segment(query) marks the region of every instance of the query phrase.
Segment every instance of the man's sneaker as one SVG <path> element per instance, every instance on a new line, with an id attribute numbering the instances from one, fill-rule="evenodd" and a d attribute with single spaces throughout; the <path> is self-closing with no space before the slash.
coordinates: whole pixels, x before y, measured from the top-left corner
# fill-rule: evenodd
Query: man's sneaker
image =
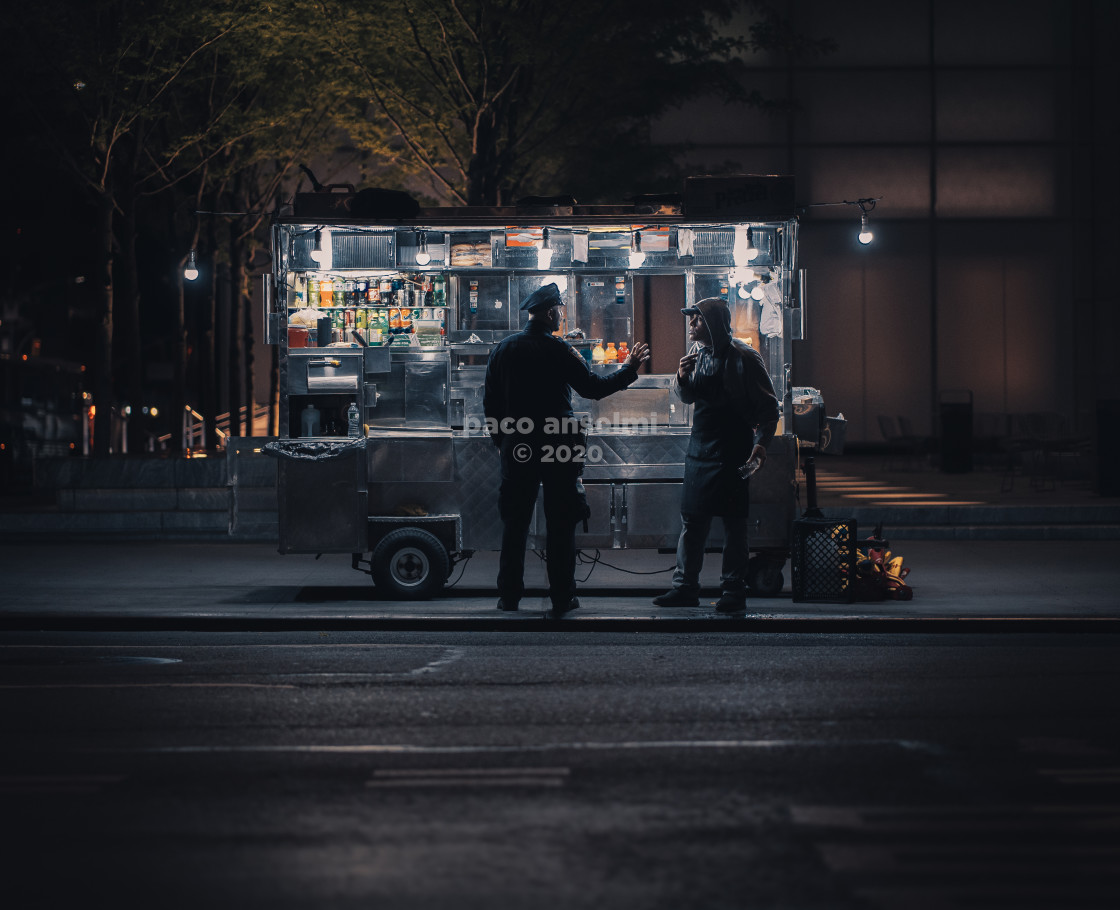
<path id="1" fill-rule="evenodd" d="M 497 610 L 510 612 L 519 610 L 518 601 L 510 600 L 503 598 L 499 598 L 497 605 Z"/>
<path id="2" fill-rule="evenodd" d="M 580 607 L 580 603 L 577 597 L 573 597 L 565 604 L 561 604 L 553 603 L 550 613 L 548 614 L 550 618 L 558 619 Z"/>
<path id="3" fill-rule="evenodd" d="M 744 594 L 723 593 L 717 602 L 716 607 L 716 612 L 723 614 L 734 614 L 745 613 L 746 609 L 746 599 Z"/>
<path id="4" fill-rule="evenodd" d="M 699 600 L 697 596 L 688 594 L 683 592 L 680 589 L 674 588 L 665 594 L 653 598 L 652 603 L 657 606 L 662 607 L 676 607 L 683 608 L 699 606 Z"/>

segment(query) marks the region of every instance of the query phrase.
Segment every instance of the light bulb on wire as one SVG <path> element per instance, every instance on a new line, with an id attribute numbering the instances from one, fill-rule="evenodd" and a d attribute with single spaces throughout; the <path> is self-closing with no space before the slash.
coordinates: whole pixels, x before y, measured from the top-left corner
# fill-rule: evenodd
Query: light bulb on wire
<path id="1" fill-rule="evenodd" d="M 631 248 L 629 256 L 629 267 L 632 269 L 640 268 L 644 262 L 645 258 L 645 254 L 641 248 L 641 235 L 640 231 L 635 231 L 632 236 Z"/>
<path id="2" fill-rule="evenodd" d="M 538 270 L 548 270 L 551 266 L 553 251 L 550 244 L 549 228 L 545 227 L 542 232 L 542 244 L 537 253 L 537 264 Z"/>
<path id="3" fill-rule="evenodd" d="M 183 275 L 186 280 L 193 281 L 197 279 L 199 275 L 199 271 L 197 267 L 196 256 L 196 252 L 192 249 L 189 254 L 188 261 L 184 269 Z"/>
<path id="4" fill-rule="evenodd" d="M 426 232 L 419 232 L 419 247 L 414 259 L 418 265 L 424 266 L 431 262 L 431 256 L 428 250 L 426 236 Z"/>
<path id="5" fill-rule="evenodd" d="M 745 252 L 747 261 L 752 261 L 759 256 L 759 249 L 755 246 L 753 238 L 753 230 L 748 226 L 746 234 L 746 241 L 747 247 Z"/>
<path id="6" fill-rule="evenodd" d="M 322 263 L 323 259 L 322 240 L 322 230 L 316 229 L 314 233 L 313 245 L 309 255 L 312 260 L 318 263 Z"/>
<path id="7" fill-rule="evenodd" d="M 873 234 L 869 227 L 868 217 L 866 213 L 861 214 L 861 228 L 858 237 L 859 242 L 865 245 L 870 243 L 873 239 Z"/>
<path id="8" fill-rule="evenodd" d="M 754 245 L 752 229 L 748 226 L 744 227 L 740 225 L 735 227 L 735 233 L 732 252 L 734 262 L 737 267 L 745 267 L 747 263 L 757 258 L 759 251 Z"/>

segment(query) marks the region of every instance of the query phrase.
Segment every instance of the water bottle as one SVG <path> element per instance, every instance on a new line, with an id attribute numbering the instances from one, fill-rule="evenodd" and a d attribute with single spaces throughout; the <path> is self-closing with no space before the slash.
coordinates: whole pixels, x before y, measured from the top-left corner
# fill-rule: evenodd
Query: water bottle
<path id="1" fill-rule="evenodd" d="M 348 437 L 356 438 L 360 437 L 360 417 L 359 410 L 355 402 L 351 402 L 349 406 L 347 414 L 348 420 Z"/>

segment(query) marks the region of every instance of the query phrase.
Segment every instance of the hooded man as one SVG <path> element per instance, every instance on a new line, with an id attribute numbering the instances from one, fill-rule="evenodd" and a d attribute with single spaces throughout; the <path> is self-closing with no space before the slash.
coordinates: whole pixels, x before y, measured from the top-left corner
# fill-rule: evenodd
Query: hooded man
<path id="1" fill-rule="evenodd" d="M 694 607 L 699 605 L 699 578 L 712 517 L 721 516 L 725 531 L 721 576 L 721 594 L 716 608 L 719 613 L 742 613 L 746 609 L 748 557 L 749 474 L 766 463 L 766 447 L 775 433 L 780 412 L 775 390 L 760 353 L 732 336 L 730 311 L 724 299 L 713 297 L 681 310 L 687 316 L 691 349 L 680 361 L 674 383 L 683 402 L 694 405 L 691 434 L 686 459 L 681 508 L 681 526 L 672 591 L 653 599 L 655 605 L 666 607 Z"/>
<path id="2" fill-rule="evenodd" d="M 548 283 L 526 298 L 520 308 L 530 313 L 525 329 L 504 339 L 492 350 L 487 365 L 483 406 L 491 435 L 501 454 L 501 481 L 498 506 L 504 526 L 497 584 L 499 610 L 516 611 L 524 590 L 524 561 L 528 530 L 539 487 L 543 486 L 543 501 L 546 524 L 546 555 L 552 615 L 555 619 L 580 606 L 575 594 L 575 526 L 586 514 L 586 500 L 581 494 L 579 478 L 586 451 L 582 435 L 576 430 L 570 390 L 595 401 L 631 385 L 637 378 L 637 370 L 649 357 L 648 345 L 637 341 L 623 367 L 604 377 L 593 373 L 582 356 L 568 343 L 552 334 L 560 328 L 563 303 L 557 284 Z"/>

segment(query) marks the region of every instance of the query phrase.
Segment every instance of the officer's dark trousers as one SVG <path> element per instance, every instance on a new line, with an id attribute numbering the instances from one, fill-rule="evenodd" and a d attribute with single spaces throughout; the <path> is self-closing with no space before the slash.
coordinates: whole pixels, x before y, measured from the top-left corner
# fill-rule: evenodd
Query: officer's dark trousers
<path id="1" fill-rule="evenodd" d="M 566 604 L 575 592 L 575 537 L 576 521 L 573 502 L 579 466 L 571 463 L 539 463 L 535 457 L 521 464 L 508 448 L 503 448 L 502 473 L 499 495 L 499 510 L 503 523 L 502 545 L 497 582 L 499 597 L 508 602 L 518 602 L 524 593 L 524 573 L 525 553 L 530 522 L 539 487 L 543 485 L 543 504 L 547 528 L 546 539 L 547 572 L 550 598 L 553 604 Z"/>
<path id="2" fill-rule="evenodd" d="M 703 564 L 704 552 L 713 517 L 706 514 L 681 514 L 682 528 L 677 547 L 677 560 L 673 578 L 673 587 L 687 594 L 697 594 L 700 589 L 699 575 Z M 723 517 L 725 537 L 723 551 L 720 583 L 722 593 L 742 597 L 746 597 L 749 552 L 747 516 Z"/>

